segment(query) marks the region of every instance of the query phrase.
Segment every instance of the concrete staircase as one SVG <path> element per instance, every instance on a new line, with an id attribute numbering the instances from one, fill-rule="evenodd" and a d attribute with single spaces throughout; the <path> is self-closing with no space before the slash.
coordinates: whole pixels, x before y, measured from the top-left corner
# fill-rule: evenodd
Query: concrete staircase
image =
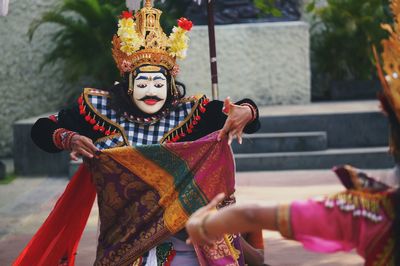
<path id="1" fill-rule="evenodd" d="M 355 102 L 345 102 L 313 104 L 305 106 L 280 106 L 260 108 L 261 129 L 257 134 L 246 135 L 242 145 L 232 144 L 235 155 L 237 170 L 243 171 L 310 169 L 323 169 L 330 168 L 335 165 L 350 164 L 360 168 L 378 169 L 391 167 L 395 164 L 388 152 L 388 127 L 387 120 L 380 112 L 377 101 L 359 101 Z"/>
<path id="2" fill-rule="evenodd" d="M 65 152 L 57 153 L 53 154 L 44 152 L 35 145 L 31 139 L 30 132 L 33 125 L 39 117 L 47 117 L 51 114 L 45 114 L 38 117 L 33 117 L 15 122 L 13 126 L 13 136 L 14 140 L 13 145 L 14 169 L 15 173 L 19 176 L 40 176 L 63 177 L 67 176 L 69 173 L 69 153 Z"/>
<path id="3" fill-rule="evenodd" d="M 261 130 L 256 134 L 246 135 L 242 145 L 233 142 L 237 171 L 289 170 L 296 169 L 328 169 L 335 165 L 350 164 L 360 168 L 379 169 L 394 167 L 394 163 L 388 152 L 388 129 L 387 120 L 380 112 L 377 101 L 359 101 L 355 102 L 324 103 L 301 106 L 276 106 L 260 108 Z M 68 153 L 49 154 L 42 151 L 33 144 L 30 138 L 30 129 L 37 117 L 15 122 L 14 127 L 14 154 L 15 170 L 18 175 L 32 176 L 37 175 L 61 176 L 70 175 L 79 167 L 80 162 L 70 162 Z"/>

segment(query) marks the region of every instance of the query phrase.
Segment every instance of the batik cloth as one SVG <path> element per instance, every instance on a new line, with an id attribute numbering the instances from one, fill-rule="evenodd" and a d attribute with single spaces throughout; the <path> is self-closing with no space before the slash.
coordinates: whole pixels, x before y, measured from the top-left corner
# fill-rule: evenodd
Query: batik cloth
<path id="1" fill-rule="evenodd" d="M 224 141 L 219 143 L 216 139 L 217 134 L 212 134 L 194 142 L 178 143 L 132 147 L 124 147 L 104 150 L 98 154 L 97 158 L 91 161 L 90 166 L 97 192 L 101 226 L 95 265 L 131 265 L 136 259 L 155 246 L 184 228 L 185 223 L 193 212 L 205 205 L 218 194 L 222 192 L 230 196 L 234 191 L 234 162 L 230 146 Z M 226 236 L 216 244 L 216 248 L 195 247 L 201 265 L 243 265 L 243 258 L 238 238 L 234 236 Z"/>
<path id="2" fill-rule="evenodd" d="M 234 162 L 231 149 L 226 140 L 218 142 L 216 132 L 197 141 L 136 147 L 127 147 L 104 150 L 98 153 L 96 158 L 81 166 L 70 182 L 47 219 L 12 265 L 24 266 L 41 265 L 54 265 L 73 266 L 80 239 L 88 218 L 97 191 L 101 227 L 95 265 L 132 265 L 139 256 L 182 229 L 189 216 L 200 207 L 204 206 L 219 193 L 223 192 L 230 196 L 234 191 Z M 228 235 L 216 243 L 215 248 L 201 247 L 195 246 L 200 265 L 224 266 L 229 265 L 245 265 L 238 236 Z"/>

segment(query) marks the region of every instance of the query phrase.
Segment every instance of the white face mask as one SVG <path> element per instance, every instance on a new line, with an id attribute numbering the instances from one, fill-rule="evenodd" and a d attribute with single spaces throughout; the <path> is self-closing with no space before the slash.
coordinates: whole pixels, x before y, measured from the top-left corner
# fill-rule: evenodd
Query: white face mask
<path id="1" fill-rule="evenodd" d="M 134 102 L 139 109 L 143 112 L 148 114 L 152 114 L 156 113 L 161 110 L 164 105 L 166 101 L 167 95 L 167 79 L 163 73 L 159 72 L 154 73 L 141 73 L 136 76 L 133 86 L 134 88 L 132 96 Z"/>

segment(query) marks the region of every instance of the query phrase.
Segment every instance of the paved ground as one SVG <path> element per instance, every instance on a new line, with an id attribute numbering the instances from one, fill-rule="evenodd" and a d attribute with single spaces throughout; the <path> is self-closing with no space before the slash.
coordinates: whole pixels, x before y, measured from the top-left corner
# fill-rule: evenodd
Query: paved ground
<path id="1" fill-rule="evenodd" d="M 15 257 L 17 256 L 46 217 L 67 183 L 67 179 L 37 178 L 26 178 L 18 178 L 9 185 L 0 185 L 0 265 L 10 265 Z M 237 178 L 237 196 L 239 204 L 248 203 L 266 204 L 277 201 L 286 201 L 335 192 L 342 189 L 330 171 L 317 171 L 287 171 L 240 173 Z M 277 233 L 265 231 L 264 236 L 266 244 L 266 262 L 272 265 L 305 265 L 309 266 L 318 265 L 363 265 L 363 260 L 353 253 L 347 254 L 341 253 L 330 255 L 317 254 L 305 251 L 296 242 L 284 240 Z M 92 265 L 95 250 L 97 230 L 97 209 L 94 206 L 80 246 L 76 266 Z M 387 180 L 391 177 L 390 170 L 369 171 Z"/>

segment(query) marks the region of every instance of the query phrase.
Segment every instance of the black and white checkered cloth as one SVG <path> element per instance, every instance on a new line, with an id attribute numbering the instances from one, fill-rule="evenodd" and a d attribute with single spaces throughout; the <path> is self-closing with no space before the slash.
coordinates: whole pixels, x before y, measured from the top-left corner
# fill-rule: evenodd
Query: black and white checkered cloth
<path id="1" fill-rule="evenodd" d="M 92 104 L 102 115 L 107 117 L 110 120 L 120 125 L 124 130 L 129 142 L 131 146 L 138 145 L 155 144 L 159 142 L 165 134 L 175 127 L 187 117 L 195 103 L 194 101 L 185 102 L 179 105 L 166 116 L 156 123 L 149 125 L 145 125 L 131 122 L 124 117 L 118 116 L 117 118 L 116 112 L 108 107 L 109 98 L 105 96 L 89 95 L 89 100 Z M 118 145 L 118 143 L 123 142 L 123 136 L 118 135 L 112 139 L 106 139 L 103 141 L 97 142 L 97 147 L 100 149 L 105 149 L 114 147 Z"/>

